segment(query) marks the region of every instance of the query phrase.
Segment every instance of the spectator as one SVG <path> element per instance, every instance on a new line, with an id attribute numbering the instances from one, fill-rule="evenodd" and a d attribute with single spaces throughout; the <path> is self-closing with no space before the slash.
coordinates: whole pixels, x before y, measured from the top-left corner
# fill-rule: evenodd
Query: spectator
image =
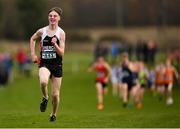
<path id="1" fill-rule="evenodd" d="M 142 40 L 138 40 L 136 46 L 136 59 L 140 61 L 144 60 L 143 59 L 143 54 L 142 56 L 143 52 L 143 41 Z"/>
<path id="2" fill-rule="evenodd" d="M 143 48 L 142 47 L 143 56 L 143 60 L 146 64 L 148 62 L 148 58 L 149 54 L 148 52 L 147 43 L 145 41 L 142 46 Z"/>
<path id="3" fill-rule="evenodd" d="M 16 55 L 16 59 L 18 64 L 19 71 L 20 73 L 24 72 L 24 67 L 27 57 L 26 53 L 25 52 L 22 48 L 19 48 L 19 49 Z"/>
<path id="4" fill-rule="evenodd" d="M 157 50 L 157 48 L 156 44 L 154 40 L 149 40 L 147 48 L 148 50 L 148 63 L 154 64 L 155 63 L 155 59 Z"/>
<path id="5" fill-rule="evenodd" d="M 8 73 L 5 66 L 4 62 L 4 58 L 5 58 L 4 54 L 0 54 L 0 86 L 5 86 L 8 82 Z"/>
<path id="6" fill-rule="evenodd" d="M 9 53 L 6 53 L 4 56 L 4 60 L 3 61 L 5 68 L 5 69 L 7 73 L 8 78 L 8 82 L 12 82 L 13 80 L 13 74 L 12 70 L 13 66 L 13 59 Z"/>
<path id="7" fill-rule="evenodd" d="M 24 72 L 27 77 L 31 76 L 31 69 L 32 65 L 31 67 L 32 63 L 30 56 L 28 56 L 25 61 L 24 66 L 23 70 L 24 68 Z"/>
<path id="8" fill-rule="evenodd" d="M 112 44 L 111 50 L 112 58 L 115 62 L 116 61 L 119 53 L 119 49 L 118 42 L 113 41 Z"/>

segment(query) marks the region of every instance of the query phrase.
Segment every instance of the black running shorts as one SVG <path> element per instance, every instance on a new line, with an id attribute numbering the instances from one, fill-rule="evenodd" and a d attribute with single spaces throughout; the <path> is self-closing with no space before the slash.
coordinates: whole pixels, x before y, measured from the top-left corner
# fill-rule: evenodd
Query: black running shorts
<path id="1" fill-rule="evenodd" d="M 51 75 L 50 76 L 50 77 L 54 76 L 55 77 L 62 77 L 63 73 L 62 66 L 60 65 L 50 65 L 44 64 L 42 65 L 43 64 L 39 65 L 39 68 L 45 67 L 46 68 L 49 70 Z"/>
<path id="2" fill-rule="evenodd" d="M 96 80 L 96 83 L 100 83 L 101 84 L 103 88 L 107 87 L 107 83 L 100 81 Z"/>

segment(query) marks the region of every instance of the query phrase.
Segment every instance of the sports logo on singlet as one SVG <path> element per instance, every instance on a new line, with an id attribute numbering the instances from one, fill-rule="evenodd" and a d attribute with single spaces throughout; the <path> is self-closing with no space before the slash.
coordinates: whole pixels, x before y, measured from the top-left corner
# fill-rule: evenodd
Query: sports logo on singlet
<path id="1" fill-rule="evenodd" d="M 52 46 L 43 46 L 42 49 L 42 59 L 55 59 L 56 57 L 56 51 L 54 47 Z"/>

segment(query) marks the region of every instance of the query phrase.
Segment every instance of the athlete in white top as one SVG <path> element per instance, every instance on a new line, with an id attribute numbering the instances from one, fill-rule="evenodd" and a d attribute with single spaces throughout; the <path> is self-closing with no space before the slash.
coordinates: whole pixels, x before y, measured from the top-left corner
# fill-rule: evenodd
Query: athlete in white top
<path id="1" fill-rule="evenodd" d="M 33 35 L 30 40 L 30 45 L 32 61 L 39 64 L 39 76 L 41 88 L 43 96 L 42 103 L 41 101 L 40 108 L 41 112 L 45 112 L 47 106 L 48 100 L 48 90 L 47 86 L 48 86 L 49 79 L 51 76 L 52 84 L 52 107 L 53 105 L 52 111 L 50 117 L 50 121 L 55 121 L 58 109 L 59 101 L 60 91 L 62 76 L 62 62 L 64 54 L 65 46 L 65 33 L 58 25 L 59 22 L 61 18 L 62 11 L 59 7 L 55 7 L 51 9 L 50 9 L 48 13 L 48 15 L 49 25 L 40 29 L 35 33 Z M 41 38 L 40 47 L 40 57 L 38 60 L 35 50 L 35 41 L 39 38 Z"/>

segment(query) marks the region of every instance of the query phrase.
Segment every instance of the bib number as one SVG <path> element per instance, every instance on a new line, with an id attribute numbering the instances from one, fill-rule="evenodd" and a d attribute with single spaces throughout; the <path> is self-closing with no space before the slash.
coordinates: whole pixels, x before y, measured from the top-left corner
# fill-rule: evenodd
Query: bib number
<path id="1" fill-rule="evenodd" d="M 42 59 L 55 59 L 56 57 L 56 53 L 48 52 L 43 52 L 42 55 Z"/>

